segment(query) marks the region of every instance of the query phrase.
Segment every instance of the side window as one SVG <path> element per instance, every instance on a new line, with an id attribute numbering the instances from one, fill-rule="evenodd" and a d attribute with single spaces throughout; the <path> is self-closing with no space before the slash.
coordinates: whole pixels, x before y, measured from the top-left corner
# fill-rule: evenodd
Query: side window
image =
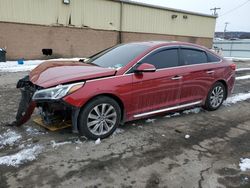
<path id="1" fill-rule="evenodd" d="M 198 64 L 205 63 L 209 62 L 207 60 L 207 56 L 205 52 L 197 50 L 191 49 L 181 49 L 182 55 L 182 63 L 183 65 L 187 65 Z"/>
<path id="2" fill-rule="evenodd" d="M 141 63 L 148 63 L 153 65 L 158 69 L 173 67 L 178 66 L 178 49 L 168 49 L 170 50 L 159 51 L 161 52 L 156 52 L 156 53 L 149 56 L 144 59 L 143 59 Z"/>
<path id="3" fill-rule="evenodd" d="M 207 53 L 208 61 L 209 62 L 219 62 L 220 60 L 220 58 L 216 57 L 217 56 L 210 54 L 212 53 Z"/>

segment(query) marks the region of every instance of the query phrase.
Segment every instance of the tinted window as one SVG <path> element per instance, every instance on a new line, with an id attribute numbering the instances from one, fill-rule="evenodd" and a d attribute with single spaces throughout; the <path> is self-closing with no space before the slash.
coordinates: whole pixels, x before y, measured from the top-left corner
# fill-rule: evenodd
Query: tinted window
<path id="1" fill-rule="evenodd" d="M 143 63 L 147 63 L 152 64 L 158 69 L 171 67 L 178 66 L 178 49 L 168 49 L 170 50 L 166 50 L 158 52 L 147 57 L 141 62 Z"/>
<path id="2" fill-rule="evenodd" d="M 125 45 L 120 45 L 110 49 L 106 50 L 103 52 L 99 53 L 91 58 L 91 59 L 86 62 L 87 63 L 91 63 L 102 67 L 113 68 L 118 69 L 126 65 L 135 58 L 149 48 L 148 46 L 136 44 L 123 44 Z"/>
<path id="3" fill-rule="evenodd" d="M 207 53 L 208 61 L 209 62 L 218 62 L 221 60 L 219 58 L 209 53 Z"/>
<path id="4" fill-rule="evenodd" d="M 207 57 L 205 52 L 197 50 L 187 49 L 182 49 L 182 60 L 184 65 L 189 65 L 196 64 L 207 63 Z"/>

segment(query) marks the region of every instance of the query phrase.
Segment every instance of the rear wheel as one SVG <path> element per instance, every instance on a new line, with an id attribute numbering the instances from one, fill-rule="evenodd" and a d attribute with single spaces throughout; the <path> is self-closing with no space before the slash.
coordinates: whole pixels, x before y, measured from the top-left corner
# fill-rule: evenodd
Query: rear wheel
<path id="1" fill-rule="evenodd" d="M 208 94 L 204 108 L 207 110 L 212 111 L 217 109 L 222 105 L 223 101 L 225 98 L 226 93 L 226 89 L 224 85 L 220 82 L 216 82 L 210 90 Z"/>
<path id="2" fill-rule="evenodd" d="M 121 110 L 117 102 L 111 98 L 105 96 L 101 96 L 94 99 L 87 104 L 80 113 L 79 116 L 79 130 L 80 134 L 85 136 L 90 139 L 105 138 L 112 134 L 113 133 L 120 123 L 121 115 Z"/>

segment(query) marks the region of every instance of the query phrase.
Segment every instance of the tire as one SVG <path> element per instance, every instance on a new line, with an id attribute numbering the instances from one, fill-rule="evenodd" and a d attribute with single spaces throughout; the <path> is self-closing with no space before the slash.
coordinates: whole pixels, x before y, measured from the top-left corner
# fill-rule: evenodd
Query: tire
<path id="1" fill-rule="evenodd" d="M 224 100 L 226 97 L 226 89 L 224 85 L 220 82 L 216 82 L 212 87 L 209 92 L 207 96 L 204 108 L 209 111 L 213 111 L 218 109 L 222 104 Z"/>
<path id="2" fill-rule="evenodd" d="M 119 126 L 121 118 L 121 111 L 120 107 L 117 102 L 113 99 L 109 97 L 103 96 L 101 96 L 94 99 L 87 103 L 87 105 L 80 111 L 78 121 L 78 127 L 80 134 L 86 136 L 87 138 L 95 140 L 99 138 L 103 139 L 111 135 L 116 129 Z"/>

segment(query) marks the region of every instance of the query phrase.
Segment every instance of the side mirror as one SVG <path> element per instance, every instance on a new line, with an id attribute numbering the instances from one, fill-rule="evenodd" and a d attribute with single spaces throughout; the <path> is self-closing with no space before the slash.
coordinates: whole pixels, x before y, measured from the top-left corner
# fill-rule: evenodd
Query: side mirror
<path id="1" fill-rule="evenodd" d="M 135 71 L 133 72 L 137 73 L 150 72 L 155 72 L 156 71 L 156 67 L 154 65 L 146 63 L 142 63 L 144 64 L 139 65 Z"/>

